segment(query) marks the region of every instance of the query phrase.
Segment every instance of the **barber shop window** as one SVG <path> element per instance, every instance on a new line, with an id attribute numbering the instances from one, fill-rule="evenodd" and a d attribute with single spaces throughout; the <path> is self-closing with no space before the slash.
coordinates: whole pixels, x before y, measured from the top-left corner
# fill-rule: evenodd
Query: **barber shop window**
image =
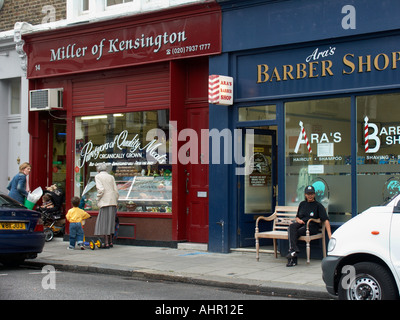
<path id="1" fill-rule="evenodd" d="M 241 107 L 238 112 L 238 120 L 241 121 L 250 121 L 271 120 L 275 120 L 276 118 L 276 105 L 263 105 L 263 106 Z"/>
<path id="2" fill-rule="evenodd" d="M 376 206 L 400 192 L 400 126 L 398 120 L 400 116 L 400 93 L 390 94 L 360 96 L 356 98 L 357 112 L 357 170 L 358 214 L 371 206 Z"/>
<path id="3" fill-rule="evenodd" d="M 119 193 L 119 200 L 118 211 L 157 213 L 170 213 L 172 201 L 172 167 L 170 163 L 169 116 L 169 110 L 149 111 L 85 116 L 76 118 L 75 131 L 75 172 L 74 195 L 84 197 L 86 210 L 97 210 L 95 182 L 94 178 L 97 173 L 96 168 L 97 163 L 108 163 L 110 172 L 115 178 Z"/>
<path id="4" fill-rule="evenodd" d="M 304 190 L 307 185 L 313 185 L 316 191 L 316 198 L 327 208 L 331 221 L 342 222 L 351 218 L 351 130 L 350 122 L 351 98 L 336 98 L 332 99 L 326 99 L 290 102 L 285 103 L 286 143 L 285 142 L 286 174 L 286 205 L 298 205 L 300 201 L 304 200 Z"/>

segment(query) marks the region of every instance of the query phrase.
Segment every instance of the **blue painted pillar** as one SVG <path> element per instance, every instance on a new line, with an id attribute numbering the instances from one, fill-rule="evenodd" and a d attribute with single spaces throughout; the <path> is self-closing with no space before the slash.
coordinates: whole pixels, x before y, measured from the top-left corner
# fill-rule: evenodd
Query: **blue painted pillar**
<path id="1" fill-rule="evenodd" d="M 212 252 L 228 253 L 230 248 L 229 239 L 229 229 L 231 224 L 229 222 L 229 212 L 232 210 L 231 197 L 229 193 L 229 184 L 231 180 L 230 173 L 230 164 L 224 164 L 223 151 L 224 144 L 221 138 L 220 149 L 213 152 L 220 152 L 220 164 L 212 163 L 212 141 L 210 138 L 209 191 L 209 237 L 208 250 Z M 215 129 L 221 131 L 226 128 L 230 128 L 230 115 L 233 106 L 222 106 L 210 104 L 209 109 L 209 130 Z M 223 54 L 223 55 L 211 57 L 209 63 L 209 74 L 224 75 L 229 75 L 229 54 Z"/>

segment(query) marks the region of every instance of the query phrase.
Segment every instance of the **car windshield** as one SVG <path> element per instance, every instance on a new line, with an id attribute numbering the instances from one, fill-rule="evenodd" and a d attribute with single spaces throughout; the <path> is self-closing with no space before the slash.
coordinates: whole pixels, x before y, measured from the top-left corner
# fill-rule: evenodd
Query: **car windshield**
<path id="1" fill-rule="evenodd" d="M 9 207 L 25 207 L 20 204 L 20 203 L 13 199 L 7 196 L 1 194 L 0 197 L 0 207 L 8 206 Z"/>

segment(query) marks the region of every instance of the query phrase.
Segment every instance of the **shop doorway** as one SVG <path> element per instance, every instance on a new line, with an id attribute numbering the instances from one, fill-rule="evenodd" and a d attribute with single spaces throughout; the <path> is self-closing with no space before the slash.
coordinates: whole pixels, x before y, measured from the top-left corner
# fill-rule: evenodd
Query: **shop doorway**
<path id="1" fill-rule="evenodd" d="M 49 113 L 45 112 L 39 112 L 35 111 L 38 118 L 37 135 L 32 136 L 31 154 L 33 168 L 29 177 L 31 182 L 30 187 L 33 188 L 40 187 L 44 188 L 54 184 L 65 193 L 66 181 L 66 125 L 65 114 L 60 112 Z"/>
<path id="2" fill-rule="evenodd" d="M 66 181 L 66 122 L 58 120 L 59 121 L 51 121 L 51 132 L 49 142 L 49 170 L 51 177 L 50 184 L 56 184 L 58 188 L 62 189 L 65 193 Z"/>
<path id="3" fill-rule="evenodd" d="M 190 159 L 189 163 L 185 165 L 185 181 L 186 203 L 186 218 L 187 224 L 186 229 L 187 239 L 189 242 L 204 243 L 208 243 L 208 192 L 209 188 L 208 175 L 208 155 L 204 150 L 208 151 L 208 139 L 201 139 L 202 129 L 208 129 L 208 118 L 209 114 L 208 107 L 199 107 L 187 109 L 186 115 L 187 127 L 193 130 L 193 135 L 190 139 L 190 150 L 186 150 L 186 157 Z M 207 146 L 202 147 L 202 143 L 207 143 Z"/>
<path id="4" fill-rule="evenodd" d="M 238 175 L 238 243 L 239 247 L 245 247 L 254 246 L 255 242 L 254 237 L 255 220 L 261 215 L 268 215 L 273 213 L 275 207 L 277 195 L 277 165 L 276 161 L 277 157 L 276 133 L 276 129 L 262 129 L 258 128 L 254 130 L 254 134 L 244 133 L 243 146 L 246 161 L 245 165 L 249 169 L 249 174 L 243 175 Z M 267 228 L 269 226 L 265 225 L 263 227 Z"/>
<path id="5" fill-rule="evenodd" d="M 38 142 L 37 147 L 35 150 L 39 160 L 38 159 L 39 165 L 33 172 L 37 177 L 37 184 L 43 188 L 55 184 L 65 192 L 66 180 L 66 121 L 57 116 L 57 118 L 44 113 L 40 115 L 39 135 L 37 138 Z"/>

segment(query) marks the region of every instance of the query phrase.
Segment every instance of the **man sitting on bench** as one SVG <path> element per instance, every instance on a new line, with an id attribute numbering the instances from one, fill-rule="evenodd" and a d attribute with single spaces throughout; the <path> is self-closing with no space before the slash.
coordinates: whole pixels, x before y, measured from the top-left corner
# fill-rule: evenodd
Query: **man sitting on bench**
<path id="1" fill-rule="evenodd" d="M 331 230 L 328 215 L 323 205 L 315 200 L 315 190 L 313 186 L 307 186 L 305 189 L 305 200 L 300 203 L 298 209 L 295 222 L 289 225 L 288 231 L 289 247 L 289 252 L 287 256 L 288 260 L 287 267 L 297 266 L 297 254 L 300 252 L 297 244 L 299 236 L 306 236 L 306 225 L 309 218 L 320 219 L 325 226 L 330 240 L 331 234 Z M 310 236 L 319 233 L 319 225 L 311 220 L 309 226 Z"/>

